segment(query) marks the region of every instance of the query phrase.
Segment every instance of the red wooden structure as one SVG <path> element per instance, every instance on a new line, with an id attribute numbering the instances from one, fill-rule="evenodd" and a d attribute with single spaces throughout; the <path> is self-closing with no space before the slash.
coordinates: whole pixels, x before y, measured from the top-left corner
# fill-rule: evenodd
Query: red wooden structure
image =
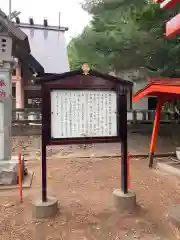
<path id="1" fill-rule="evenodd" d="M 152 135 L 150 147 L 149 156 L 149 167 L 152 168 L 153 166 L 153 161 L 155 150 L 157 136 L 159 128 L 160 116 L 161 110 L 164 103 L 169 101 L 176 100 L 180 100 L 180 78 L 149 78 L 149 84 L 144 87 L 144 88 L 137 92 L 133 98 L 133 102 L 134 102 L 144 97 L 149 96 L 154 96 L 158 97 L 158 104 L 157 104 L 155 117 Z"/>
<path id="2" fill-rule="evenodd" d="M 133 102 L 134 102 L 146 96 L 154 96 L 158 97 L 158 103 L 156 108 L 156 112 L 153 129 L 150 147 L 150 152 L 149 150 L 150 156 L 149 163 L 149 167 L 152 168 L 153 164 L 153 160 L 155 149 L 157 136 L 159 127 L 160 117 L 161 110 L 164 103 L 170 101 L 175 100 L 179 100 L 180 98 L 180 78 L 178 79 L 163 78 L 159 77 L 161 78 L 152 78 L 148 79 L 150 80 L 149 84 L 144 87 L 144 88 L 137 92 L 133 98 Z M 166 37 L 168 38 L 177 34 L 180 32 L 180 13 L 177 15 L 168 22 L 166 24 Z M 167 9 L 171 8 L 175 6 L 175 4 L 179 2 L 179 0 L 154 0 L 154 3 L 159 3 L 161 8 L 166 9 Z"/>
<path id="3" fill-rule="evenodd" d="M 172 37 L 180 33 L 180 13 L 177 15 L 169 21 L 166 23 L 166 36 L 167 38 Z"/>
<path id="4" fill-rule="evenodd" d="M 180 33 L 180 14 L 177 15 L 166 23 L 166 37 L 168 38 Z M 169 9 L 174 7 L 179 1 L 180 0 L 154 0 L 155 3 L 159 3 L 161 8 L 164 9 Z"/>
<path id="5" fill-rule="evenodd" d="M 177 2 L 178 4 L 179 0 L 164 0 L 166 1 L 162 1 L 160 4 L 160 7 L 164 9 L 169 9 L 175 6 Z"/>

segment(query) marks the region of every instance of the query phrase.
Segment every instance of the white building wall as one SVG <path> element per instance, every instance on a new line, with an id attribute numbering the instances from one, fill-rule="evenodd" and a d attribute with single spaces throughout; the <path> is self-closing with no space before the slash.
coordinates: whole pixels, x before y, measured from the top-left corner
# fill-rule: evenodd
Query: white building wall
<path id="1" fill-rule="evenodd" d="M 21 28 L 27 35 L 28 36 L 32 54 L 40 63 L 44 68 L 46 73 L 61 73 L 69 71 L 69 64 L 67 52 L 67 45 L 65 40 L 64 31 L 53 30 L 45 29 L 41 29 L 21 27 Z"/>
<path id="2" fill-rule="evenodd" d="M 118 76 L 126 80 L 132 81 L 134 85 L 133 86 L 133 95 L 138 91 L 144 87 L 147 83 L 147 82 L 144 78 L 140 73 L 138 70 L 134 69 L 128 69 L 130 70 L 122 71 L 122 72 L 118 74 Z M 132 103 L 132 108 L 135 110 L 148 110 L 148 97 L 146 97 L 141 100 L 137 101 L 136 103 Z M 129 109 L 130 105 L 130 100 L 131 102 L 130 96 L 128 96 L 127 102 L 127 106 Z M 142 79 L 144 80 L 139 80 Z"/>
<path id="3" fill-rule="evenodd" d="M 136 110 L 148 110 L 148 97 L 144 97 L 144 98 L 134 103 L 132 103 L 132 108 Z M 138 91 L 143 88 L 144 88 L 145 85 L 147 85 L 147 82 L 143 81 L 145 82 L 134 82 L 133 89 L 133 95 Z"/>

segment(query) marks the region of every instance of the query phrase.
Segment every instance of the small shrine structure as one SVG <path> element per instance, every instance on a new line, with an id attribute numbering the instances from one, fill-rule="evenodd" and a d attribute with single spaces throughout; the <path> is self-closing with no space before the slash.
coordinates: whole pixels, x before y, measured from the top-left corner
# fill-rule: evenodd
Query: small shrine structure
<path id="1" fill-rule="evenodd" d="M 142 98 L 148 96 L 153 96 L 158 98 L 158 102 L 157 104 L 152 135 L 149 154 L 149 167 L 152 168 L 153 166 L 153 161 L 155 150 L 157 136 L 159 128 L 161 110 L 164 103 L 174 100 L 180 100 L 180 78 L 166 78 L 160 77 L 158 78 L 149 78 L 149 82 L 144 88 L 137 92 L 133 98 L 133 102 L 137 101 Z M 180 32 L 180 12 L 179 14 L 166 23 L 166 37 L 168 38 L 174 36 Z M 175 4 L 179 2 L 178 0 L 154 0 L 155 3 L 159 3 L 161 8 L 166 9 L 167 9 L 171 8 L 175 6 Z"/>
<path id="2" fill-rule="evenodd" d="M 165 78 L 159 77 L 161 78 L 149 78 L 149 84 L 148 84 L 142 89 L 135 94 L 133 98 L 133 102 L 135 102 L 147 96 L 156 96 L 158 99 L 156 110 L 152 135 L 150 146 L 149 157 L 149 167 L 152 168 L 153 164 L 154 152 L 155 154 L 156 141 L 158 133 L 160 121 L 160 117 L 161 111 L 162 108 L 165 103 L 174 100 L 180 100 L 180 78 Z"/>

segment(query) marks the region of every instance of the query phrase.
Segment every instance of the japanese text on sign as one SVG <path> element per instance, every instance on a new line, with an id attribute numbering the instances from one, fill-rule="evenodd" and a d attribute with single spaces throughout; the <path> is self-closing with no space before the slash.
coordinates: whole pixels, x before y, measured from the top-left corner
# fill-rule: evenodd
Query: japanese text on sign
<path id="1" fill-rule="evenodd" d="M 54 138 L 65 138 L 88 137 L 100 137 L 117 136 L 117 117 L 116 112 L 117 110 L 116 93 L 112 91 L 97 91 L 83 90 L 85 91 L 75 90 L 72 91 L 68 90 L 55 90 L 51 92 L 51 136 Z"/>

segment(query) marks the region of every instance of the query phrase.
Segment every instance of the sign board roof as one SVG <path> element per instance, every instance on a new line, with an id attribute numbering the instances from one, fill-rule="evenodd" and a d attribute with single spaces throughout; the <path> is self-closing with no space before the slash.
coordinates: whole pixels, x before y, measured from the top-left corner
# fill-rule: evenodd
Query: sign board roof
<path id="1" fill-rule="evenodd" d="M 36 78 L 35 81 L 36 84 L 46 84 L 50 83 L 51 84 L 52 82 L 56 82 L 60 81 L 64 79 L 68 79 L 81 75 L 81 77 L 84 73 L 82 69 L 78 69 L 76 70 L 67 72 L 59 74 L 48 74 L 43 76 L 39 78 Z M 134 84 L 130 81 L 125 80 L 118 77 L 113 76 L 106 73 L 102 73 L 95 70 L 90 69 L 88 74 L 89 76 L 93 76 L 99 78 L 101 78 L 105 80 L 110 80 L 108 81 L 114 82 L 118 84 L 126 86 L 131 88 L 133 85 Z"/>

